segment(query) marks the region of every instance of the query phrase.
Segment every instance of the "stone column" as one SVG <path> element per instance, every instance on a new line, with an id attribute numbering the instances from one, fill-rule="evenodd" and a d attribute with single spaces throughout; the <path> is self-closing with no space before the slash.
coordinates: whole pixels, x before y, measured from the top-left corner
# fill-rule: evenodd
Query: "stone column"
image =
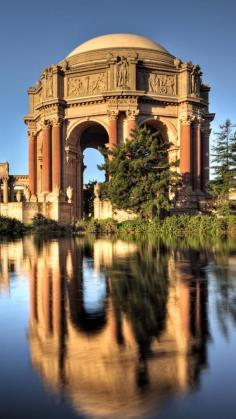
<path id="1" fill-rule="evenodd" d="M 42 155 L 43 161 L 42 184 L 42 192 L 50 192 L 51 190 L 51 127 L 50 125 L 46 125 L 43 129 L 43 148 Z"/>
<path id="2" fill-rule="evenodd" d="M 204 192 L 206 192 L 207 185 L 209 181 L 209 138 L 211 130 L 208 128 L 204 128 L 202 131 L 201 141 L 202 149 L 202 158 L 201 177 L 202 181 L 201 182 L 201 187 Z"/>
<path id="3" fill-rule="evenodd" d="M 37 191 L 36 188 L 37 188 L 36 183 L 37 175 L 36 171 L 37 151 L 37 137 L 34 133 L 30 132 L 29 131 L 28 140 L 28 153 L 29 179 L 29 189 L 32 195 L 35 195 Z"/>
<path id="4" fill-rule="evenodd" d="M 109 122 L 109 147 L 113 147 L 117 145 L 118 144 L 117 131 L 117 127 L 118 111 L 110 111 L 108 112 Z"/>
<path id="5" fill-rule="evenodd" d="M 61 124 L 62 123 L 58 122 L 57 123 L 53 125 L 52 130 L 52 188 L 53 190 L 57 188 L 60 189 L 61 187 Z"/>
<path id="6" fill-rule="evenodd" d="M 6 178 L 3 178 L 3 203 L 8 203 L 9 199 L 8 198 L 8 177 L 4 177 Z"/>
<path id="7" fill-rule="evenodd" d="M 138 111 L 136 109 L 134 110 L 128 110 L 126 113 L 126 126 L 127 130 L 126 135 L 128 140 L 132 139 L 131 138 L 131 132 L 135 129 L 136 125 L 136 116 L 138 115 Z"/>
<path id="8" fill-rule="evenodd" d="M 83 216 L 83 176 L 84 168 L 83 157 L 83 153 L 81 149 L 78 150 L 77 167 L 77 214 L 76 214 L 79 219 L 81 219 Z"/>
<path id="9" fill-rule="evenodd" d="M 181 128 L 180 154 L 180 169 L 183 179 L 184 186 L 190 186 L 191 184 L 191 121 L 189 120 L 185 120 L 187 121 L 182 121 Z"/>
<path id="10" fill-rule="evenodd" d="M 201 126 L 199 121 L 195 121 L 194 124 L 194 150 L 193 154 L 194 164 L 193 182 L 195 190 L 200 191 L 201 189 Z"/>

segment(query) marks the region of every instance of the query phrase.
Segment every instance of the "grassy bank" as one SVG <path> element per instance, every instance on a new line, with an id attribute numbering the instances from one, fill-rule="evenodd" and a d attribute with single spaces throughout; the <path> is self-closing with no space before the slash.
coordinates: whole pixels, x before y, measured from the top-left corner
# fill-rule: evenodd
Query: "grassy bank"
<path id="1" fill-rule="evenodd" d="M 236 238 L 236 216 L 230 216 L 222 218 L 219 218 L 215 216 L 199 215 L 196 216 L 182 215 L 168 217 L 163 220 L 156 219 L 151 221 L 140 219 L 119 223 L 111 219 L 103 220 L 88 220 L 78 222 L 75 228 L 77 232 L 83 233 L 106 234 L 115 234 L 121 236 L 129 235 L 130 236 L 154 236 L 166 238 L 171 237 L 176 237 L 197 236 L 206 237 L 235 236 Z"/>
<path id="2" fill-rule="evenodd" d="M 48 219 L 39 214 L 33 218 L 31 225 L 25 225 L 18 220 L 5 217 L 0 217 L 0 236 L 5 237 L 20 237 L 24 234 L 29 233 L 44 236 L 66 236 L 74 234 L 91 234 L 114 235 L 122 238 L 129 237 L 158 237 L 168 239 L 188 237 L 209 238 L 213 239 L 226 236 L 231 237 L 236 237 L 236 216 L 231 215 L 223 218 L 213 216 L 201 215 L 193 216 L 185 215 L 168 217 L 163 220 L 155 219 L 151 221 L 140 219 L 119 223 L 111 219 L 101 220 L 83 220 L 76 222 L 74 226 L 62 225 L 53 220 Z"/>

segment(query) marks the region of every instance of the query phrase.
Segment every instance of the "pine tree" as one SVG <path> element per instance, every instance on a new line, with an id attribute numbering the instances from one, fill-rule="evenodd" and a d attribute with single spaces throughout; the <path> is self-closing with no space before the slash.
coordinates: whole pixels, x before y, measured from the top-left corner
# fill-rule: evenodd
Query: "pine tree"
<path id="1" fill-rule="evenodd" d="M 216 205 L 217 210 L 222 213 L 227 213 L 229 210 L 229 195 L 230 189 L 235 186 L 236 166 L 236 132 L 233 132 L 233 128 L 234 126 L 228 118 L 223 125 L 220 125 L 220 131 L 217 133 L 215 133 L 215 139 L 212 150 L 213 162 L 214 175 L 214 179 L 211 181 L 210 186 L 211 191 L 215 199 Z"/>
<path id="2" fill-rule="evenodd" d="M 105 164 L 99 168 L 106 171 L 110 180 L 101 186 L 102 197 L 109 198 L 115 208 L 133 211 L 143 217 L 150 217 L 154 215 L 160 216 L 169 210 L 171 205 L 170 197 L 176 189 L 179 182 L 179 176 L 175 169 L 178 162 L 169 162 L 169 151 L 172 144 L 164 141 L 158 132 L 152 133 L 150 129 L 146 127 L 140 128 L 136 127 L 131 134 L 131 140 L 120 145 L 105 153 Z"/>

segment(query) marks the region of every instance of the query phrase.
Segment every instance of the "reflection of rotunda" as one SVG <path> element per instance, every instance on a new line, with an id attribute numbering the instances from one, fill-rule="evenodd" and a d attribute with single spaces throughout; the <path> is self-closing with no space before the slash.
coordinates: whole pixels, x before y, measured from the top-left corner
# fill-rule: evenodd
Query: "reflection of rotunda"
<path id="1" fill-rule="evenodd" d="M 29 187 L 35 207 L 32 211 L 39 210 L 52 217 L 59 219 L 68 219 L 73 215 L 81 218 L 83 205 L 83 152 L 88 147 L 96 148 L 116 145 L 128 139 L 133 128 L 145 124 L 159 131 L 164 140 L 168 138 L 173 144 L 170 154 L 170 159 L 180 159 L 179 169 L 184 179 L 189 201 L 200 201 L 204 196 L 209 168 L 209 128 L 213 115 L 208 112 L 208 96 L 210 88 L 202 83 L 200 67 L 189 62 L 183 63 L 158 44 L 142 36 L 122 34 L 114 34 L 99 37 L 86 42 L 75 49 L 62 61 L 45 69 L 36 85 L 28 90 L 29 98 L 29 113 L 25 118 L 29 135 Z M 72 206 L 66 199 L 66 191 L 68 187 L 73 188 Z"/>
<path id="2" fill-rule="evenodd" d="M 191 390 L 198 380 L 202 369 L 206 364 L 207 332 L 207 286 L 205 281 L 199 281 L 192 277 L 190 262 L 175 259 L 173 255 L 168 255 L 159 266 L 155 260 L 144 282 L 146 296 L 137 285 L 141 277 L 129 277 L 131 268 L 137 264 L 137 274 L 146 268 L 146 254 L 141 256 L 138 246 L 103 240 L 89 244 L 82 241 L 64 240 L 59 242 L 45 243 L 37 257 L 31 259 L 29 341 L 32 364 L 39 372 L 45 384 L 57 392 L 64 391 L 75 409 L 92 417 L 142 417 L 154 408 L 161 407 L 166 398 L 170 398 L 177 393 Z M 106 298 L 98 293 L 100 304 L 98 312 L 92 316 L 84 298 L 86 284 L 83 267 L 86 259 L 94 263 L 93 268 L 97 275 L 101 274 L 101 280 L 107 282 Z M 148 322 L 152 323 L 152 317 L 147 316 L 151 305 L 155 312 L 161 308 L 165 317 L 156 317 L 151 330 Z M 127 281 L 134 282 L 133 299 L 129 299 L 126 286 L 122 289 L 122 277 L 127 286 Z M 125 301 L 124 292 L 130 305 L 136 313 L 135 318 L 121 306 L 121 301 Z M 165 282 L 169 289 L 161 295 L 163 286 L 161 265 L 166 275 Z M 137 312 L 133 306 L 137 300 L 141 314 L 137 325 Z M 110 245 L 109 258 L 105 260 L 104 255 Z M 154 285 L 162 284 L 158 293 Z"/>

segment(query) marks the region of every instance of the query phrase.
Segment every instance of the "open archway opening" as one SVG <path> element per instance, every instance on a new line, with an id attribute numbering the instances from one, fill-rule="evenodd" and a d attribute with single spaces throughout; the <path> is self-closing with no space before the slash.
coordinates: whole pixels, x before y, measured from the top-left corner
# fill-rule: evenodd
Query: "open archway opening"
<path id="1" fill-rule="evenodd" d="M 104 162 L 104 158 L 102 150 L 106 148 L 109 141 L 108 133 L 102 125 L 93 121 L 87 121 L 77 126 L 71 136 L 71 139 L 76 145 L 78 156 L 76 169 L 74 173 L 76 185 L 76 190 L 74 206 L 74 211 L 76 218 L 92 217 L 94 212 L 93 206 L 94 194 L 94 184 L 97 182 L 103 182 L 105 179 L 105 173 L 98 169 L 98 165 L 102 165 Z"/>

